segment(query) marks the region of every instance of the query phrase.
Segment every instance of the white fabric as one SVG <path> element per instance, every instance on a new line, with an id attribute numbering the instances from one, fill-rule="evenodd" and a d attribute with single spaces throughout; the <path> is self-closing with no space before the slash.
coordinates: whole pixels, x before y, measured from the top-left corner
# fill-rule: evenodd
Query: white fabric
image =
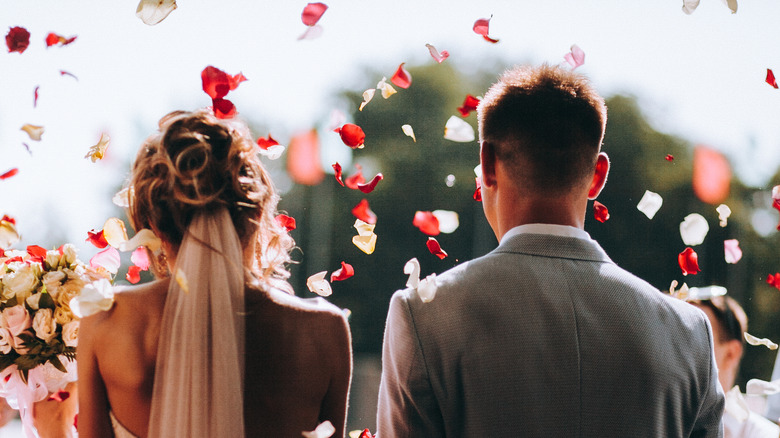
<path id="1" fill-rule="evenodd" d="M 776 438 L 780 437 L 780 426 L 763 417 L 758 413 L 751 411 L 743 396 L 740 392 L 738 387 L 735 387 L 726 394 L 726 407 L 723 414 L 724 434 L 724 438 L 758 438 L 769 437 Z"/>
<path id="2" fill-rule="evenodd" d="M 197 213 L 189 226 L 179 250 L 165 305 L 157 356 L 149 432 L 148 437 L 244 437 L 243 393 L 244 357 L 244 273 L 241 245 L 227 209 L 221 208 L 216 211 Z"/>
<path id="3" fill-rule="evenodd" d="M 112 427 L 114 434 L 114 438 L 138 438 L 138 437 L 125 428 L 117 419 L 113 413 L 113 411 L 109 411 L 109 416 L 111 421 Z"/>
<path id="4" fill-rule="evenodd" d="M 523 233 L 540 234 L 554 235 L 558 236 L 580 238 L 578 239 L 592 240 L 589 234 L 583 230 L 575 227 L 564 225 L 537 223 L 533 223 L 516 226 L 505 233 L 500 242 L 503 242 L 512 237 Z"/>

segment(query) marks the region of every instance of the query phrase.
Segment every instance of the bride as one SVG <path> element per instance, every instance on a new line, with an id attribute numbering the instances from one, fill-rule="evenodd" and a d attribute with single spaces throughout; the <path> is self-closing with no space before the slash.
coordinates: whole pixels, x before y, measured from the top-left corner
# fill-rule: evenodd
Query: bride
<path id="1" fill-rule="evenodd" d="M 339 309 L 321 299 L 300 299 L 293 296 L 286 269 L 293 240 L 274 219 L 278 199 L 272 183 L 260 162 L 246 125 L 216 118 L 209 111 L 173 112 L 161 120 L 159 132 L 151 136 L 141 147 L 131 171 L 129 217 L 134 229 L 150 228 L 162 241 L 162 252 L 153 258 L 157 281 L 117 291 L 112 309 L 82 320 L 78 350 L 79 404 L 78 432 L 80 437 L 298 437 L 328 420 L 337 428 L 334 436 L 344 437 L 347 399 L 351 375 L 351 341 L 346 319 Z"/>

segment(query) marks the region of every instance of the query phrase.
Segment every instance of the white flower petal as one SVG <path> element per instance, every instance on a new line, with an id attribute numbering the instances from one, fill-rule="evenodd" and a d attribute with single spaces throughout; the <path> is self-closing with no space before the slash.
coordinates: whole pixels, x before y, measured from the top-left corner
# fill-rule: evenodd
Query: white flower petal
<path id="1" fill-rule="evenodd" d="M 762 396 L 767 395 L 772 395 L 780 393 L 780 379 L 769 382 L 758 379 L 752 379 L 747 382 L 746 389 L 746 395 L 758 395 Z"/>
<path id="2" fill-rule="evenodd" d="M 103 229 L 104 237 L 110 246 L 118 249 L 122 244 L 128 240 L 126 229 L 124 222 L 116 217 L 113 217 L 106 220 Z"/>
<path id="3" fill-rule="evenodd" d="M 701 215 L 697 213 L 692 213 L 685 217 L 684 221 L 680 225 L 680 232 L 683 242 L 688 246 L 693 246 L 701 244 L 704 240 L 709 230 L 709 226 L 705 218 Z"/>
<path id="4" fill-rule="evenodd" d="M 335 428 L 330 421 L 326 421 L 319 424 L 314 431 L 305 431 L 301 433 L 304 438 L 328 438 L 332 436 L 335 432 Z"/>
<path id="5" fill-rule="evenodd" d="M 419 262 L 416 258 L 412 258 L 405 264 L 403 272 L 409 275 L 409 277 L 406 283 L 406 287 L 410 288 L 414 288 L 418 287 L 420 280 L 420 266 Z"/>
<path id="6" fill-rule="evenodd" d="M 362 111 L 365 106 L 371 101 L 374 96 L 376 89 L 372 88 L 364 91 L 362 95 L 363 99 L 364 99 L 359 108 L 359 111 Z"/>
<path id="7" fill-rule="evenodd" d="M 0 220 L 0 248 L 4 249 L 8 249 L 12 246 L 20 241 L 20 236 L 16 228 L 15 224 L 9 221 Z"/>
<path id="8" fill-rule="evenodd" d="M 161 241 L 150 229 L 143 229 L 138 231 L 133 238 L 124 242 L 120 243 L 118 250 L 125 252 L 134 250 L 141 246 L 143 246 L 147 248 L 155 254 L 159 252 L 161 248 Z"/>
<path id="9" fill-rule="evenodd" d="M 116 206 L 124 208 L 129 208 L 130 204 L 130 187 L 125 187 L 118 192 L 113 196 L 112 201 Z"/>
<path id="10" fill-rule="evenodd" d="M 151 26 L 157 24 L 166 18 L 177 6 L 175 0 L 141 0 L 138 5 L 136 13 L 136 16 L 146 24 Z"/>
<path id="11" fill-rule="evenodd" d="M 724 204 L 720 204 L 716 209 L 719 215 L 719 220 L 720 220 L 719 224 L 722 228 L 723 227 L 727 226 L 727 220 L 730 216 L 732 212 L 730 208 L 726 205 Z"/>
<path id="12" fill-rule="evenodd" d="M 763 345 L 772 350 L 776 350 L 779 345 L 766 338 L 758 338 L 746 332 L 745 331 L 744 336 L 748 344 L 755 346 Z"/>
<path id="13" fill-rule="evenodd" d="M 637 206 L 637 209 L 646 215 L 649 219 L 653 219 L 653 218 L 662 205 L 663 201 L 662 197 L 659 194 L 646 190 L 643 196 Z"/>
<path id="14" fill-rule="evenodd" d="M 404 134 L 412 138 L 415 143 L 416 139 L 412 126 L 408 124 L 404 124 L 403 126 L 402 124 L 402 130 Z"/>
<path id="15" fill-rule="evenodd" d="M 114 293 L 110 281 L 106 279 L 100 279 L 98 281 L 85 285 L 80 294 L 72 299 L 69 304 L 72 311 L 77 317 L 82 318 L 103 311 L 109 310 L 113 304 Z"/>
<path id="16" fill-rule="evenodd" d="M 387 99 L 391 96 L 397 92 L 392 86 L 386 82 L 386 77 L 383 77 L 381 81 L 378 83 L 376 88 L 380 90 L 383 98 Z"/>
<path id="17" fill-rule="evenodd" d="M 286 147 L 282 145 L 272 145 L 274 146 L 269 146 L 267 150 L 259 149 L 258 153 L 261 155 L 273 160 L 279 159 L 284 152 Z"/>
<path id="18" fill-rule="evenodd" d="M 726 295 L 727 291 L 726 287 L 718 286 L 708 286 L 706 287 L 691 287 L 688 292 L 688 296 L 687 300 L 708 300 L 718 296 Z"/>
<path id="19" fill-rule="evenodd" d="M 750 410 L 749 407 L 741 395 L 739 387 L 735 386 L 726 394 L 725 407 L 725 411 L 739 422 L 743 422 L 747 420 L 750 414 Z"/>
<path id="20" fill-rule="evenodd" d="M 307 286 L 311 292 L 325 297 L 332 295 L 332 290 L 329 282 L 325 278 L 327 274 L 327 271 L 323 271 L 310 276 L 307 280 Z"/>
<path id="21" fill-rule="evenodd" d="M 475 140 L 475 133 L 473 127 L 467 122 L 456 116 L 451 116 L 445 126 L 444 138 L 456 142 L 470 142 Z"/>
<path id="22" fill-rule="evenodd" d="M 693 12 L 698 6 L 700 2 L 700 0 L 683 0 L 683 5 L 682 9 L 684 13 L 689 14 L 693 13 Z"/>
<path id="23" fill-rule="evenodd" d="M 442 233 L 449 234 L 455 231 L 459 226 L 459 217 L 457 213 L 452 211 L 442 210 L 434 210 L 432 213 L 434 217 L 436 217 L 439 223 L 439 231 Z"/>
<path id="24" fill-rule="evenodd" d="M 417 288 L 417 292 L 422 302 L 425 303 L 431 302 L 435 297 L 437 291 L 436 278 L 436 274 L 434 273 L 421 280 Z"/>

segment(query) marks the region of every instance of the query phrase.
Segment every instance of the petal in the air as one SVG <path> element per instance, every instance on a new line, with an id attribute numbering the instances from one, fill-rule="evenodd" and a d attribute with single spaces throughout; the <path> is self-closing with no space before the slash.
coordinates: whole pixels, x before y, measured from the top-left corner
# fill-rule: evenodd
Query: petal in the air
<path id="1" fill-rule="evenodd" d="M 151 26 L 159 23 L 165 19 L 171 12 L 177 8 L 176 1 L 174 0 L 141 0 L 138 5 L 136 12 L 136 16 L 146 24 Z"/>
<path id="2" fill-rule="evenodd" d="M 637 206 L 637 209 L 646 215 L 649 219 L 653 219 L 653 218 L 662 205 L 663 199 L 659 194 L 646 190 L 643 196 Z"/>
<path id="3" fill-rule="evenodd" d="M 452 115 L 445 126 L 444 138 L 456 142 L 470 142 L 475 140 L 475 135 L 474 128 L 467 122 L 460 118 Z"/>
<path id="4" fill-rule="evenodd" d="M 405 63 L 401 63 L 392 77 L 391 82 L 398 87 L 406 89 L 410 87 L 412 80 L 411 74 L 403 67 Z"/>
<path id="5" fill-rule="evenodd" d="M 434 60 L 441 64 L 444 60 L 448 58 L 450 55 L 448 51 L 444 50 L 440 52 L 432 45 L 430 44 L 425 44 Z"/>
<path id="6" fill-rule="evenodd" d="M 332 295 L 332 290 L 329 282 L 325 278 L 327 271 L 321 271 L 307 278 L 307 286 L 310 291 L 318 295 L 326 297 Z"/>

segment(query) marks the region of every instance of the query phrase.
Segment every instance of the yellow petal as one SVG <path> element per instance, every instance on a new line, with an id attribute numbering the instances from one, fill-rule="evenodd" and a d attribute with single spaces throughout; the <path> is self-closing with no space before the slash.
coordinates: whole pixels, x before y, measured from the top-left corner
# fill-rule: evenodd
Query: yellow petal
<path id="1" fill-rule="evenodd" d="M 332 436 L 335 432 L 335 428 L 330 421 L 325 421 L 317 426 L 315 430 L 311 431 L 303 431 L 301 435 L 305 438 L 328 438 Z"/>
<path id="2" fill-rule="evenodd" d="M 104 236 L 109 245 L 115 248 L 118 248 L 128 240 L 126 229 L 124 222 L 117 218 L 113 217 L 108 219 L 105 223 L 103 229 Z"/>
<path id="3" fill-rule="evenodd" d="M 98 143 L 95 145 L 90 147 L 89 151 L 84 158 L 90 158 L 93 163 L 100 159 L 102 159 L 106 150 L 110 142 L 110 138 L 106 133 L 102 133 Z"/>
<path id="4" fill-rule="evenodd" d="M 357 218 L 353 226 L 355 227 L 357 231 L 360 236 L 369 236 L 373 235 L 374 227 L 375 229 L 376 224 L 369 224 Z"/>
<path id="5" fill-rule="evenodd" d="M 381 81 L 378 83 L 376 88 L 380 90 L 383 98 L 386 99 L 398 92 L 390 84 L 386 83 L 386 77 L 383 77 Z"/>
<path id="6" fill-rule="evenodd" d="M 332 290 L 329 282 L 325 278 L 328 271 L 323 271 L 315 274 L 311 276 L 307 279 L 307 286 L 311 292 L 319 295 L 324 297 L 332 295 Z"/>
<path id="7" fill-rule="evenodd" d="M 362 95 L 364 100 L 361 104 L 358 111 L 362 111 L 365 106 L 371 101 L 374 96 L 376 89 L 371 89 L 364 91 Z"/>
<path id="8" fill-rule="evenodd" d="M 377 235 L 373 234 L 369 236 L 353 236 L 352 243 L 365 253 L 370 255 L 374 252 L 377 238 Z"/>
<path id="9" fill-rule="evenodd" d="M 41 137 L 44 132 L 44 126 L 38 126 L 30 124 L 24 124 L 21 129 L 27 133 L 31 140 L 36 141 L 40 141 Z"/>
<path id="10" fill-rule="evenodd" d="M 406 135 L 412 138 L 414 142 L 416 142 L 416 138 L 413 129 L 410 124 L 404 124 L 406 125 L 402 125 L 402 129 L 405 135 Z"/>
<path id="11" fill-rule="evenodd" d="M 189 292 L 189 288 L 187 279 L 185 274 L 181 269 L 177 269 L 176 276 L 175 274 L 175 279 L 180 288 L 186 293 L 188 294 Z"/>
<path id="12" fill-rule="evenodd" d="M 16 228 L 15 224 L 9 221 L 4 220 L 0 220 L 0 248 L 4 249 L 8 249 L 19 241 L 20 237 Z"/>

